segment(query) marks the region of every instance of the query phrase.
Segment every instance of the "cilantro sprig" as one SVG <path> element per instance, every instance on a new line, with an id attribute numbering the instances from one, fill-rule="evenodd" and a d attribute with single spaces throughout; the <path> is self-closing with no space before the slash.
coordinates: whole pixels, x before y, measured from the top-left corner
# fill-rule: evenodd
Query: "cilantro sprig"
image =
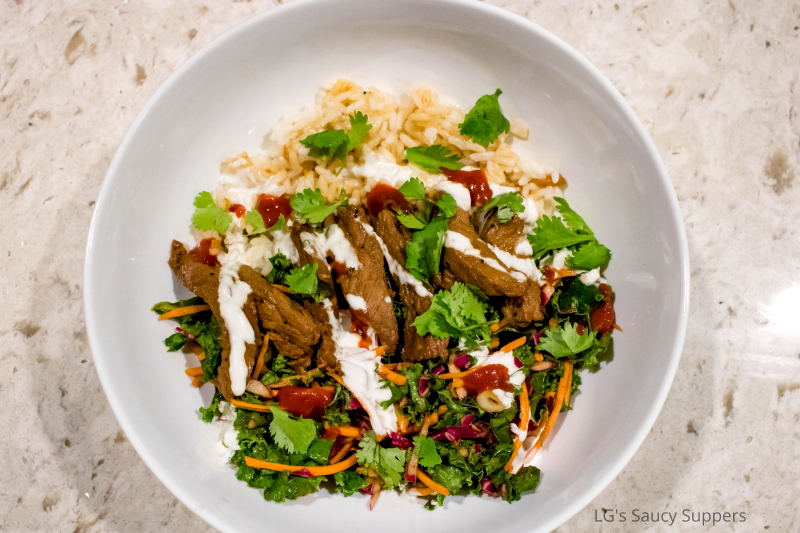
<path id="1" fill-rule="evenodd" d="M 564 198 L 555 196 L 556 208 L 562 217 L 544 216 L 538 220 L 532 234 L 527 237 L 532 246 L 535 260 L 541 258 L 545 253 L 578 245 L 582 245 L 573 251 L 572 255 L 566 259 L 566 265 L 572 268 L 591 270 L 607 264 L 611 256 L 610 250 L 597 241 L 596 237 L 583 218 L 572 209 Z"/>
<path id="2" fill-rule="evenodd" d="M 305 454 L 310 444 L 316 437 L 316 427 L 314 421 L 310 419 L 302 418 L 297 419 L 293 417 L 288 413 L 277 407 L 271 406 L 270 411 L 273 415 L 273 419 L 269 426 L 269 430 L 276 444 L 293 454 Z"/>
<path id="3" fill-rule="evenodd" d="M 425 198 L 426 189 L 424 184 L 418 177 L 412 177 L 411 179 L 400 186 L 399 191 L 409 200 L 424 200 Z"/>
<path id="4" fill-rule="evenodd" d="M 356 457 L 359 464 L 367 468 L 372 468 L 378 475 L 383 480 L 385 488 L 393 488 L 401 484 L 402 474 L 405 468 L 405 452 L 398 448 L 384 448 L 377 441 L 375 431 L 369 430 L 359 444 L 359 449 L 356 453 Z"/>
<path id="5" fill-rule="evenodd" d="M 478 144 L 486 147 L 497 139 L 499 135 L 510 131 L 510 122 L 502 113 L 499 103 L 499 97 L 503 92 L 498 88 L 495 93 L 482 96 L 477 100 L 474 106 L 466 115 L 463 123 L 459 124 L 459 130 L 462 135 L 469 137 Z"/>
<path id="6" fill-rule="evenodd" d="M 267 230 L 272 231 L 277 231 L 286 227 L 286 220 L 283 214 L 280 215 L 278 220 L 269 228 L 265 228 L 265 223 L 262 216 L 258 210 L 254 209 L 247 212 L 245 216 L 245 221 L 254 228 L 252 232 L 247 234 L 250 236 L 260 234 L 266 232 Z"/>
<path id="7" fill-rule="evenodd" d="M 344 162 L 348 153 L 359 146 L 365 141 L 372 126 L 368 122 L 368 115 L 357 111 L 352 115 L 348 115 L 351 127 L 348 133 L 341 129 L 324 131 L 312 134 L 299 141 L 309 149 L 309 156 L 321 159 L 327 162 L 338 160 Z"/>
<path id="8" fill-rule="evenodd" d="M 578 326 L 570 322 L 566 322 L 561 325 L 554 327 L 549 327 L 545 330 L 545 334 L 540 340 L 538 348 L 547 352 L 555 357 L 560 358 L 576 355 L 593 347 L 595 342 L 597 333 L 586 328 L 582 334 L 578 333 Z"/>
<path id="9" fill-rule="evenodd" d="M 516 213 L 524 212 L 523 197 L 518 192 L 508 192 L 493 197 L 483 208 L 484 212 L 497 207 L 497 215 L 499 222 L 504 223 L 512 220 Z"/>
<path id="10" fill-rule="evenodd" d="M 465 347 L 471 350 L 483 345 L 488 345 L 491 341 L 491 333 L 486 316 L 488 306 L 485 300 L 468 286 L 457 281 L 449 291 L 440 291 L 434 295 L 431 306 L 426 312 L 416 318 L 412 325 L 417 328 L 418 334 L 423 335 L 429 333 L 438 338 L 450 338 L 463 339 Z"/>
<path id="11" fill-rule="evenodd" d="M 424 169 L 433 174 L 440 174 L 442 167 L 452 170 L 460 170 L 464 165 L 460 163 L 458 155 L 454 153 L 446 147 L 438 144 L 425 147 L 413 147 L 405 149 L 405 156 L 408 161 Z"/>
<path id="12" fill-rule="evenodd" d="M 313 296 L 317 294 L 318 288 L 318 279 L 316 275 L 318 268 L 318 263 L 312 263 L 299 268 L 295 268 L 284 277 L 289 289 L 299 294 L 305 294 Z"/>
<path id="13" fill-rule="evenodd" d="M 342 188 L 338 201 L 329 205 L 319 188 L 313 190 L 308 188 L 303 191 L 293 196 L 290 201 L 292 209 L 297 213 L 298 217 L 306 219 L 309 223 L 319 224 L 328 216 L 336 211 L 339 207 L 349 205 L 346 191 Z"/>
<path id="14" fill-rule="evenodd" d="M 232 221 L 232 215 L 216 205 L 210 192 L 206 191 L 201 191 L 194 200 L 195 211 L 192 217 L 192 222 L 195 228 L 201 231 L 216 231 L 222 234 L 226 233 Z"/>

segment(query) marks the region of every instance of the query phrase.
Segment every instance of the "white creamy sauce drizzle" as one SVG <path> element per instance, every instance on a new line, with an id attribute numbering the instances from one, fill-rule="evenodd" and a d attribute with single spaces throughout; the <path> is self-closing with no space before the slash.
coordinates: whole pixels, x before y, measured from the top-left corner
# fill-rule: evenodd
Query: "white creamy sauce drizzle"
<path id="1" fill-rule="evenodd" d="M 505 273 L 509 273 L 506 267 L 496 260 L 491 258 L 482 257 L 479 250 L 473 246 L 469 238 L 457 232 L 451 231 L 447 231 L 444 243 L 445 247 L 453 249 L 470 256 L 478 257 L 486 264 L 494 269 Z M 512 272 L 511 275 L 516 279 L 525 280 L 525 276 L 518 272 Z"/>
<path id="2" fill-rule="evenodd" d="M 274 245 L 275 254 L 280 253 L 287 257 L 293 264 L 299 262 L 299 253 L 292 240 L 290 232 L 286 230 L 277 231 L 271 232 Z"/>
<path id="3" fill-rule="evenodd" d="M 517 244 L 515 248 L 515 254 L 521 257 L 525 257 L 530 258 L 533 256 L 533 250 L 531 245 L 527 238 L 523 237 Z"/>
<path id="4" fill-rule="evenodd" d="M 562 269 L 566 268 L 566 259 L 572 255 L 571 251 L 565 248 L 558 251 L 553 255 L 551 266 L 556 269 Z"/>
<path id="5" fill-rule="evenodd" d="M 221 316 L 229 333 L 231 349 L 229 360 L 229 371 L 233 395 L 240 395 L 245 392 L 248 374 L 248 370 L 245 360 L 246 344 L 255 344 L 255 333 L 243 310 L 243 306 L 252 290 L 248 284 L 240 280 L 238 274 L 240 268 L 244 262 L 244 256 L 248 239 L 242 232 L 242 219 L 234 218 L 225 236 L 225 241 L 228 251 L 218 255 L 220 267 L 218 296 Z"/>
<path id="6" fill-rule="evenodd" d="M 231 204 L 240 204 L 249 210 L 254 208 L 260 194 L 268 194 L 276 196 L 280 196 L 286 192 L 286 188 L 282 185 L 278 185 L 268 180 L 264 180 L 254 177 L 248 168 L 239 169 L 236 173 L 223 173 L 219 182 L 215 195 L 218 199 L 223 198 L 227 199 Z"/>
<path id="7" fill-rule="evenodd" d="M 389 400 L 392 392 L 387 388 L 382 388 L 382 383 L 376 371 L 381 361 L 375 350 L 375 346 L 364 348 L 360 346 L 362 340 L 360 336 L 350 332 L 347 318 L 339 321 L 335 316 L 331 301 L 327 299 L 322 303 L 327 312 L 329 322 L 332 328 L 332 335 L 336 346 L 335 355 L 341 366 L 344 383 L 368 413 L 374 431 L 379 435 L 385 435 L 397 431 L 397 421 L 396 414 L 393 404 L 386 408 L 381 407 L 380 403 Z"/>
<path id="8" fill-rule="evenodd" d="M 404 266 L 400 264 L 393 258 L 384 242 L 377 234 L 371 226 L 362 222 L 362 224 L 366 232 L 374 236 L 377 240 L 383 252 L 384 257 L 388 265 L 390 272 L 396 277 L 400 284 L 404 284 L 411 285 L 419 297 L 432 297 L 431 292 L 426 288 L 424 284 L 414 277 Z"/>
<path id="9" fill-rule="evenodd" d="M 325 262 L 326 253 L 326 249 L 324 236 L 322 234 L 318 234 L 314 232 L 300 232 L 300 238 L 303 244 L 303 248 L 306 253 L 310 255 L 321 259 Z"/>
<path id="10" fill-rule="evenodd" d="M 357 295 L 351 294 L 346 294 L 345 298 L 351 309 L 365 311 L 367 310 L 367 304 L 363 297 Z"/>
<path id="11" fill-rule="evenodd" d="M 219 407 L 222 415 L 211 423 L 213 430 L 204 436 L 196 446 L 196 450 L 201 459 L 211 466 L 218 468 L 227 466 L 235 451 L 240 449 L 238 442 L 238 431 L 232 427 L 236 417 L 235 410 L 230 403 L 221 400 Z"/>
<path id="12" fill-rule="evenodd" d="M 536 267 L 534 261 L 530 256 L 526 257 L 522 257 L 506 252 L 498 247 L 491 244 L 492 243 L 487 243 L 490 248 L 505 265 L 514 270 L 524 274 L 527 277 L 538 281 L 542 276 Z"/>
<path id="13" fill-rule="evenodd" d="M 511 431 L 517 436 L 517 440 L 522 440 L 522 444 L 512 463 L 511 473 L 517 473 L 521 468 L 532 465 L 537 456 L 537 452 L 534 447 L 541 434 L 538 432 L 528 437 L 526 433 L 516 426 L 516 424 L 510 423 Z"/>
<path id="14" fill-rule="evenodd" d="M 472 207 L 472 204 L 470 192 L 465 186 L 459 183 L 443 179 L 437 183 L 437 188 L 438 190 L 445 193 L 451 194 L 454 198 L 458 207 L 466 211 L 470 211 Z"/>
<path id="15" fill-rule="evenodd" d="M 606 280 L 601 276 L 599 268 L 595 268 L 580 275 L 580 280 L 583 284 L 588 285 L 592 285 L 600 283 L 606 283 Z"/>
<path id="16" fill-rule="evenodd" d="M 356 166 L 351 169 L 351 173 L 358 177 L 363 177 L 367 180 L 365 189 L 370 190 L 378 183 L 384 183 L 393 187 L 398 188 L 413 177 L 418 177 L 424 184 L 428 182 L 428 174 L 417 167 L 409 165 L 400 165 L 375 152 L 365 150 L 364 163 Z"/>
<path id="17" fill-rule="evenodd" d="M 331 253 L 336 261 L 345 264 L 346 268 L 356 269 L 361 266 L 360 262 L 351 244 L 342 230 L 337 224 L 333 224 L 326 229 L 324 243 L 326 251 Z"/>

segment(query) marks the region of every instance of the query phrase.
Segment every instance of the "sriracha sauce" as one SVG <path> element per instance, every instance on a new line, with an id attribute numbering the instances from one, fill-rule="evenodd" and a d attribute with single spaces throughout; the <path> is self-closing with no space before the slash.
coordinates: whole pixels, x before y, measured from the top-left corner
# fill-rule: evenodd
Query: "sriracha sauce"
<path id="1" fill-rule="evenodd" d="M 366 204 L 369 211 L 373 216 L 377 216 L 382 210 L 393 207 L 408 214 L 411 210 L 411 205 L 403 194 L 397 189 L 389 185 L 382 183 L 377 183 L 371 190 L 367 198 Z"/>
<path id="2" fill-rule="evenodd" d="M 230 212 L 235 214 L 237 218 L 242 218 L 246 213 L 246 207 L 241 204 L 232 204 L 229 208 L 229 212 Z"/>
<path id="3" fill-rule="evenodd" d="M 214 239 L 210 238 L 202 239 L 197 247 L 193 248 L 189 253 L 196 261 L 203 263 L 209 266 L 216 266 L 218 262 L 217 256 L 210 253 L 210 247 Z"/>
<path id="4" fill-rule="evenodd" d="M 601 284 L 597 287 L 603 295 L 604 299 L 602 304 L 590 314 L 590 320 L 594 330 L 602 334 L 612 330 L 615 323 L 615 313 L 611 299 L 612 294 L 610 286 L 606 284 Z"/>
<path id="5" fill-rule="evenodd" d="M 483 170 L 466 171 L 452 170 L 442 167 L 441 169 L 444 174 L 449 180 L 466 186 L 470 192 L 472 206 L 484 206 L 493 196 L 487 177 Z"/>
<path id="6" fill-rule="evenodd" d="M 275 196 L 262 193 L 259 197 L 256 208 L 263 218 L 265 228 L 269 229 L 277 223 L 281 215 L 288 221 L 292 211 L 290 200 L 283 196 Z"/>
<path id="7" fill-rule="evenodd" d="M 477 395 L 487 390 L 500 389 L 507 392 L 512 392 L 514 388 L 509 381 L 509 374 L 508 370 L 504 365 L 496 364 L 491 364 L 477 367 L 463 378 L 463 386 L 469 394 Z"/>
<path id="8" fill-rule="evenodd" d="M 311 418 L 317 420 L 321 420 L 326 406 L 333 400 L 335 390 L 331 387 L 317 387 L 309 388 L 293 386 L 287 386 L 279 389 L 277 397 L 280 408 L 297 417 Z"/>

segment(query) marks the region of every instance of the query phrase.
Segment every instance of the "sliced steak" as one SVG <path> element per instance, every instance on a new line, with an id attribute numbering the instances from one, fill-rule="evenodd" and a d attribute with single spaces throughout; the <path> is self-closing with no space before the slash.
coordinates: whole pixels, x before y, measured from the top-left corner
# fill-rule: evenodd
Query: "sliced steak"
<path id="1" fill-rule="evenodd" d="M 338 362 L 335 355 L 336 348 L 336 344 L 333 338 L 333 331 L 329 319 L 327 309 L 321 304 L 305 298 L 304 306 L 317 322 L 322 325 L 322 332 L 316 354 L 316 363 L 317 367 L 324 371 L 336 369 Z M 334 309 L 334 313 L 338 314 Z"/>
<path id="2" fill-rule="evenodd" d="M 502 263 L 484 241 L 480 239 L 470 221 L 468 212 L 458 207 L 456 214 L 450 221 L 443 257 L 444 267 L 452 272 L 457 280 L 477 287 L 489 296 L 521 296 L 526 292 L 527 284 L 524 279 L 517 279 Z"/>
<path id="3" fill-rule="evenodd" d="M 262 327 L 269 332 L 270 338 L 279 352 L 292 360 L 289 364 L 298 373 L 304 371 L 311 363 L 312 348 L 319 340 L 324 326 L 317 322 L 305 308 L 274 287 L 256 271 L 247 265 L 243 265 L 239 272 L 240 279 L 250 285 Z"/>
<path id="4" fill-rule="evenodd" d="M 384 266 L 384 258 L 382 249 L 368 221 L 366 211 L 361 206 L 350 206 L 339 211 L 337 221 L 343 232 L 355 251 L 360 267 L 356 269 L 350 269 L 338 275 L 337 279 L 345 295 L 354 295 L 364 299 L 367 307 L 366 313 L 368 323 L 374 330 L 388 353 L 394 353 L 399 339 L 397 321 L 393 311 L 392 298 L 394 294 L 389 285 Z"/>
<path id="5" fill-rule="evenodd" d="M 325 258 L 325 251 L 317 247 L 317 235 L 311 227 L 305 224 L 299 224 L 295 223 L 292 227 L 291 232 L 291 237 L 294 245 L 298 252 L 299 257 L 298 266 L 302 267 L 308 264 L 316 263 L 318 267 L 316 274 L 319 280 L 329 285 L 332 285 L 332 277 L 330 268 Z"/>
<path id="6" fill-rule="evenodd" d="M 188 252 L 183 244 L 173 239 L 169 263 L 170 267 L 177 278 L 185 287 L 204 300 L 210 307 L 221 328 L 221 360 L 216 381 L 216 385 L 221 394 L 229 400 L 234 398 L 229 372 L 231 347 L 229 334 L 221 314 L 218 298 L 219 286 L 219 266 L 210 266 L 195 260 Z M 256 344 L 246 344 L 245 359 L 249 372 L 253 368 L 258 348 L 261 343 L 258 333 L 259 332 L 255 301 L 251 292 L 244 305 L 243 310 L 256 334 Z"/>
<path id="7" fill-rule="evenodd" d="M 502 313 L 511 326 L 518 328 L 527 327 L 531 322 L 544 320 L 545 315 L 541 303 L 541 293 L 538 281 L 528 278 L 526 292 L 521 296 L 507 298 L 502 307 Z M 516 256 L 519 243 L 526 238 L 524 227 L 524 222 L 520 217 L 516 216 L 510 221 L 503 223 L 498 220 L 496 213 L 492 213 L 485 219 L 480 232 L 480 237 L 489 244 L 505 252 Z"/>
<path id="8" fill-rule="evenodd" d="M 413 285 L 403 282 L 398 276 L 394 275 L 395 282 L 400 298 L 406 309 L 406 318 L 403 330 L 404 344 L 402 354 L 403 360 L 414 362 L 447 355 L 448 339 L 438 339 L 429 334 L 420 336 L 413 324 L 416 317 L 428 310 L 431 305 L 431 296 L 420 296 Z M 406 263 L 406 245 L 411 239 L 411 231 L 400 223 L 395 214 L 388 210 L 382 210 L 375 219 L 375 231 L 384 243 L 391 258 L 399 265 L 404 267 Z"/>

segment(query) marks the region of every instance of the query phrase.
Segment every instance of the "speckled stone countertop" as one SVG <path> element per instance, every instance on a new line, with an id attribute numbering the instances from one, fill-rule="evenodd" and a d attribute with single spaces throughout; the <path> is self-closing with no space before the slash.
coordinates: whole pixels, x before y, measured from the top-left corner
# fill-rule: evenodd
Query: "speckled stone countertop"
<path id="1" fill-rule="evenodd" d="M 571 44 L 598 66 L 626 97 L 656 142 L 673 179 L 687 228 L 692 265 L 692 309 L 684 352 L 672 390 L 653 430 L 631 462 L 605 491 L 558 531 L 798 531 L 800 403 L 800 181 L 800 4 L 784 0 L 726 1 L 665 0 L 611 1 L 493 0 L 497 4 L 540 24 Z M 19 532 L 200 532 L 212 529 L 179 503 L 148 470 L 122 434 L 101 390 L 86 340 L 82 308 L 82 266 L 88 228 L 99 186 L 119 142 L 148 98 L 178 66 L 210 40 L 244 19 L 276 5 L 274 1 L 85 0 L 81 1 L 1 0 L 0 9 L 0 267 L 4 284 L 0 296 L 0 421 L 0 530 Z M 710 525 L 633 522 L 633 510 L 641 512 L 745 512 L 746 523 Z M 599 523 L 604 508 L 616 522 Z M 623 524 L 614 511 L 627 513 Z"/>

